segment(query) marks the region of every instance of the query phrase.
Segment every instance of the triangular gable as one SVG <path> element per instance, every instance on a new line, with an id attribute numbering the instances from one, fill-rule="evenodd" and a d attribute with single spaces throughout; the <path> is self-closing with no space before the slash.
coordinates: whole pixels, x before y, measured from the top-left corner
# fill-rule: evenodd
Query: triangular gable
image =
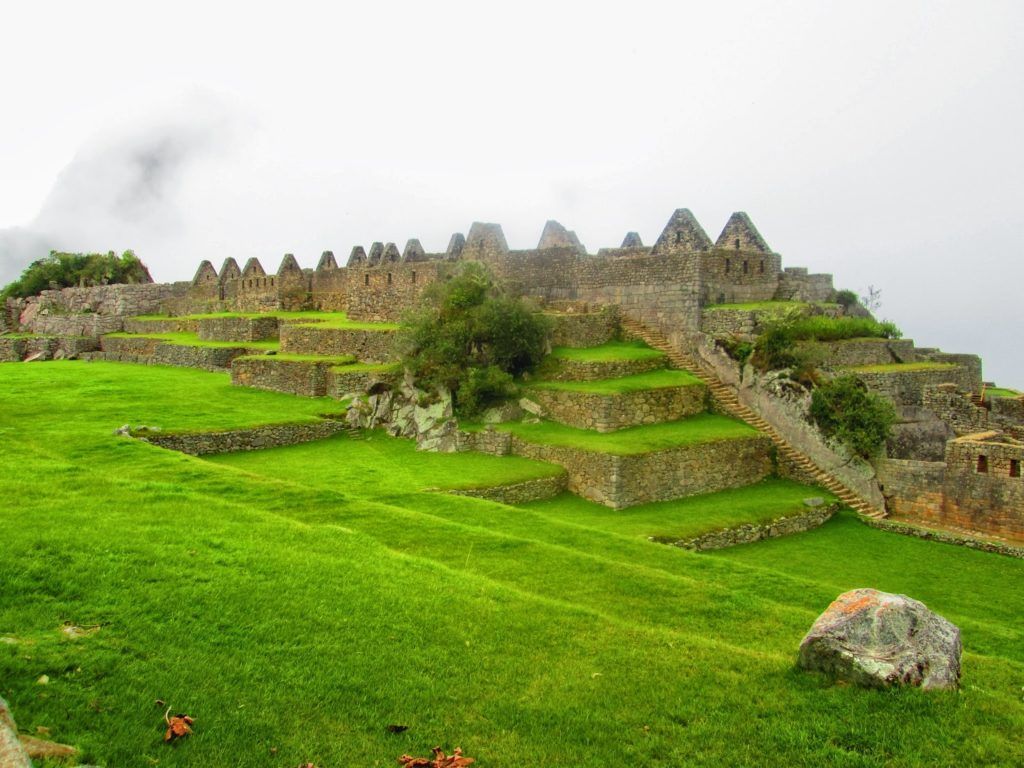
<path id="1" fill-rule="evenodd" d="M 245 278 L 262 277 L 266 276 L 266 273 L 258 259 L 256 257 L 252 257 L 247 261 L 245 266 L 242 271 L 242 277 Z"/>
<path id="2" fill-rule="evenodd" d="M 381 259 L 381 263 L 397 263 L 401 261 L 401 255 L 397 248 L 396 244 L 390 241 L 385 247 Z"/>
<path id="3" fill-rule="evenodd" d="M 367 262 L 369 266 L 375 266 L 380 264 L 382 259 L 384 247 L 380 241 L 372 243 L 369 253 Z"/>
<path id="4" fill-rule="evenodd" d="M 322 254 L 316 268 L 317 271 L 324 271 L 339 268 L 335 257 L 333 251 L 327 250 L 322 253 Z"/>
<path id="5" fill-rule="evenodd" d="M 425 261 L 427 257 L 426 253 L 418 239 L 413 238 L 407 241 L 405 248 L 402 254 L 402 262 L 416 262 Z"/>
<path id="6" fill-rule="evenodd" d="M 355 266 L 367 264 L 367 256 L 362 246 L 356 244 L 352 249 L 347 262 L 347 266 Z"/>
<path id="7" fill-rule="evenodd" d="M 507 253 L 509 249 L 502 228 L 500 224 L 494 223 L 474 222 L 471 226 L 463 252 L 468 252 L 471 258 L 487 251 L 502 253 Z"/>
<path id="8" fill-rule="evenodd" d="M 541 250 L 556 248 L 581 248 L 579 241 L 575 234 L 565 229 L 565 227 L 555 220 L 548 220 L 545 225 L 536 249 Z"/>
<path id="9" fill-rule="evenodd" d="M 748 216 L 745 212 L 734 212 L 729 219 L 716 242 L 715 247 L 724 249 L 753 251 L 770 254 L 771 250 Z"/>
<path id="10" fill-rule="evenodd" d="M 289 273 L 301 273 L 302 271 L 293 254 L 287 252 L 284 256 L 277 272 L 278 277 Z"/>
<path id="11" fill-rule="evenodd" d="M 710 239 L 690 210 L 683 208 L 675 211 L 654 246 L 654 253 L 669 251 L 697 252 L 705 251 L 711 248 L 712 244 Z"/>
<path id="12" fill-rule="evenodd" d="M 446 252 L 446 257 L 450 260 L 456 260 L 460 258 L 466 243 L 466 239 L 462 233 L 456 232 L 451 237 Z"/>
<path id="13" fill-rule="evenodd" d="M 194 277 L 192 283 L 193 286 L 197 286 L 209 284 L 213 284 L 218 282 L 218 274 L 211 262 L 207 260 L 203 260 L 200 264 Z"/>
<path id="14" fill-rule="evenodd" d="M 644 247 L 639 233 L 631 231 L 626 234 L 620 247 L 623 248 Z"/>
<path id="15" fill-rule="evenodd" d="M 219 273 L 219 281 L 222 283 L 232 280 L 237 279 L 241 276 L 241 271 L 235 259 L 231 257 L 227 257 L 224 261 Z"/>

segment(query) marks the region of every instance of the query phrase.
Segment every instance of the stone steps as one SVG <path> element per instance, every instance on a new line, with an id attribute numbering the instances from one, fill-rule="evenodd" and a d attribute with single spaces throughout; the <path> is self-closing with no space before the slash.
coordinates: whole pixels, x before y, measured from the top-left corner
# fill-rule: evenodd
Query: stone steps
<path id="1" fill-rule="evenodd" d="M 796 449 L 777 432 L 772 425 L 752 409 L 741 402 L 735 392 L 723 382 L 709 369 L 670 343 L 664 335 L 631 318 L 623 317 L 621 323 L 624 330 L 643 340 L 653 348 L 665 353 L 673 366 L 688 370 L 704 382 L 718 405 L 729 414 L 746 422 L 766 435 L 776 447 L 780 455 L 805 472 L 844 503 L 865 517 L 880 519 L 886 517 L 886 512 L 873 506 L 851 490 L 835 477 L 815 464 L 811 459 Z"/>

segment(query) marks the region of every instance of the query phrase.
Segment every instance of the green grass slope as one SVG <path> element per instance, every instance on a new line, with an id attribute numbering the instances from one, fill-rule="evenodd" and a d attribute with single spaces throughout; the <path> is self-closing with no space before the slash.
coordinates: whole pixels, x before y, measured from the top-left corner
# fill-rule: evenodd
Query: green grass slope
<path id="1" fill-rule="evenodd" d="M 373 465 L 374 440 L 351 442 L 362 464 L 328 477 L 297 457 L 273 476 L 223 462 L 191 458 L 110 434 L 121 423 L 220 428 L 316 416 L 324 402 L 229 386 L 227 376 L 182 369 L 65 362 L 0 366 L 0 494 L 0 637 L 0 689 L 25 731 L 47 726 L 53 738 L 81 746 L 84 760 L 107 766 L 371 766 L 393 766 L 399 754 L 460 745 L 483 766 L 944 766 L 1021 764 L 1024 726 L 1024 562 L 883 533 L 843 517 L 812 533 L 716 555 L 698 555 L 644 541 L 634 531 L 566 510 L 520 508 L 414 490 L 420 480 L 396 481 L 385 497 L 374 482 L 356 479 Z M 839 591 L 875 585 L 917 596 L 962 626 L 966 651 L 962 692 L 868 691 L 830 684 L 793 668 L 796 647 L 810 623 Z M 196 734 L 171 748 L 161 743 L 163 710 L 156 699 L 196 717 Z M 64 622 L 100 628 L 94 635 L 71 641 L 59 631 Z M 441 465 L 423 471 L 423 486 L 459 478 Z M 402 455 L 378 454 L 382 473 Z M 388 724 L 408 725 L 407 732 L 391 735 Z"/>

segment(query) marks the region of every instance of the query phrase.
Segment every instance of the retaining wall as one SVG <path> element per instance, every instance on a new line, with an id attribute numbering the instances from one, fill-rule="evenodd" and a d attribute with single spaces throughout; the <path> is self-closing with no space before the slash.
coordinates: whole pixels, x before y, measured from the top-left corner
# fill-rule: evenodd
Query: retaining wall
<path id="1" fill-rule="evenodd" d="M 329 328 L 320 328 L 314 325 L 283 324 L 280 328 L 281 353 L 288 354 L 331 356 L 352 355 L 362 362 L 373 363 L 383 363 L 395 361 L 398 357 L 394 347 L 395 335 L 393 331 L 364 330 Z"/>
<path id="2" fill-rule="evenodd" d="M 232 452 L 258 450 L 313 441 L 327 438 L 346 430 L 346 424 L 338 421 L 321 421 L 312 423 L 267 425 L 251 428 L 213 432 L 168 434 L 154 433 L 132 436 L 160 447 L 196 456 Z"/>
<path id="3" fill-rule="evenodd" d="M 284 360 L 265 356 L 245 356 L 234 359 L 231 364 L 231 379 L 233 385 L 251 387 L 311 397 L 326 396 L 330 379 L 330 369 L 337 362 L 297 361 Z"/>
<path id="4" fill-rule="evenodd" d="M 766 539 L 777 538 L 804 532 L 818 528 L 830 519 L 839 507 L 838 503 L 810 509 L 803 513 L 781 517 L 767 523 L 752 523 L 712 532 L 688 539 L 673 541 L 653 539 L 659 543 L 664 543 L 694 551 L 704 551 L 717 550 L 739 545 L 753 543 Z"/>
<path id="5" fill-rule="evenodd" d="M 568 426 L 600 432 L 609 432 L 628 427 L 676 420 L 706 411 L 706 386 L 698 383 L 693 385 L 652 389 L 609 395 L 531 387 L 527 395 L 543 407 L 548 417 Z"/>
<path id="6" fill-rule="evenodd" d="M 516 505 L 553 498 L 567 490 L 568 480 L 565 473 L 552 477 L 535 479 L 512 484 L 486 488 L 449 490 L 450 494 L 484 499 L 510 505 Z"/>
<path id="7" fill-rule="evenodd" d="M 667 357 L 655 357 L 650 359 L 638 360 L 583 361 L 559 359 L 544 367 L 544 378 L 553 381 L 593 381 L 617 378 L 644 373 L 665 368 L 667 364 Z"/>
<path id="8" fill-rule="evenodd" d="M 279 321 L 277 317 L 270 316 L 252 318 L 242 317 L 206 318 L 196 321 L 198 338 L 202 340 L 215 341 L 254 341 L 273 340 L 278 338 Z"/>

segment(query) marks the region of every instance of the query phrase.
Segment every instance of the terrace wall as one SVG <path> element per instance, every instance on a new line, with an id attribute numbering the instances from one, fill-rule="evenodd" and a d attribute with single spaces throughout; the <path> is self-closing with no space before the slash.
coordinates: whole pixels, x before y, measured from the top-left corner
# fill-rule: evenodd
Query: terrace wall
<path id="1" fill-rule="evenodd" d="M 258 450 L 313 441 L 327 438 L 346 430 L 346 425 L 342 422 L 326 420 L 312 423 L 267 425 L 253 428 L 201 433 L 185 433 L 173 434 L 151 433 L 136 436 L 143 441 L 159 447 L 197 456 L 242 451 Z"/>
<path id="2" fill-rule="evenodd" d="M 529 396 L 544 408 L 548 417 L 563 424 L 581 429 L 609 432 L 628 427 L 676 420 L 706 411 L 707 392 L 703 383 L 687 386 L 659 388 L 609 395 L 534 387 L 529 390 Z"/>
<path id="3" fill-rule="evenodd" d="M 279 331 L 282 354 L 331 356 L 354 355 L 358 360 L 369 363 L 385 363 L 397 360 L 398 356 L 394 348 L 395 335 L 392 331 L 318 327 L 316 324 L 302 325 L 289 323 L 281 326 Z"/>

